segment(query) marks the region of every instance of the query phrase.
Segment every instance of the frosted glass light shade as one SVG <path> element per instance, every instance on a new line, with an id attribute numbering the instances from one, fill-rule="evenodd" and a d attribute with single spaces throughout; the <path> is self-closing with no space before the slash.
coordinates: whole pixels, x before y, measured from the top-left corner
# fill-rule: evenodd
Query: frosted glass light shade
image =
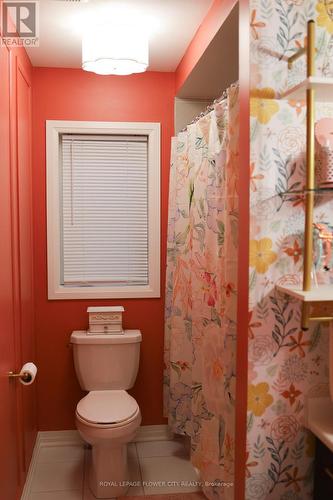
<path id="1" fill-rule="evenodd" d="M 140 73 L 147 70 L 149 59 L 149 55 L 148 38 L 144 33 L 135 29 L 134 27 L 121 25 L 113 26 L 97 26 L 85 34 L 82 40 L 82 69 L 102 75 L 114 74 L 115 75 L 128 75 L 134 73 Z"/>

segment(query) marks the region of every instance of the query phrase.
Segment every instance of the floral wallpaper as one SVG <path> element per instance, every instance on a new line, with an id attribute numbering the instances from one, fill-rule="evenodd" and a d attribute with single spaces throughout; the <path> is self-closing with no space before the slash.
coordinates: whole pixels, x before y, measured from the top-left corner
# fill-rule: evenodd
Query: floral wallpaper
<path id="1" fill-rule="evenodd" d="M 251 0 L 251 83 L 252 87 L 251 110 L 251 152 L 250 267 L 249 284 L 250 290 L 249 341 L 247 481 L 246 500 L 304 500 L 313 498 L 313 477 L 314 437 L 304 428 L 305 396 L 328 396 L 328 337 L 326 327 L 316 323 L 305 333 L 300 328 L 300 303 L 278 293 L 275 288 L 276 283 L 291 284 L 301 283 L 304 216 L 304 197 L 298 193 L 305 185 L 305 126 L 306 110 L 305 103 L 275 99 L 288 87 L 305 78 L 305 58 L 297 61 L 292 71 L 288 71 L 286 58 L 306 44 L 306 21 L 312 18 L 317 21 L 317 72 L 326 76 L 333 76 L 333 3 L 324 1 L 290 0 Z M 316 198 L 315 221 L 323 224 L 332 218 L 333 200 L 328 195 Z M 321 104 L 316 108 L 317 118 L 333 115 L 333 105 Z"/>
<path id="2" fill-rule="evenodd" d="M 306 57 L 301 57 L 294 65 L 290 72 L 287 66 L 287 58 L 300 48 L 305 47 L 307 42 L 306 31 L 306 24 L 308 20 L 313 19 L 317 22 L 316 39 L 317 52 L 316 59 L 317 74 L 329 77 L 333 76 L 333 3 L 328 0 L 317 1 L 313 0 L 251 0 L 251 88 L 270 91 L 277 96 L 283 92 L 291 85 L 295 84 L 304 79 L 306 72 Z"/>

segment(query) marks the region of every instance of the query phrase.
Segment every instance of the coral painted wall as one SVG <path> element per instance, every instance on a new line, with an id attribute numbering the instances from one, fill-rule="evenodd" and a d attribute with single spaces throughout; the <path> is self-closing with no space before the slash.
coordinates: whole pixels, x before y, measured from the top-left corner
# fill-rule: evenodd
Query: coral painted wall
<path id="1" fill-rule="evenodd" d="M 165 261 L 169 165 L 170 159 L 170 139 L 173 133 L 174 74 L 153 72 L 125 77 L 102 77 L 71 69 L 33 68 L 33 156 L 34 170 L 33 174 L 35 229 L 35 282 L 37 353 L 39 370 L 38 397 L 39 430 L 58 430 L 75 428 L 74 417 L 75 407 L 82 394 L 75 376 L 71 350 L 68 345 L 70 335 L 73 329 L 84 329 L 88 326 L 86 309 L 89 305 L 112 304 L 123 304 L 126 311 L 124 320 L 125 328 L 140 328 L 144 337 L 141 350 L 141 364 L 136 385 L 132 393 L 139 403 L 143 416 L 143 424 L 159 424 L 165 421 L 162 416 L 162 387 L 163 357 Z M 162 211 L 161 226 L 161 271 L 162 295 L 160 299 L 102 300 L 73 300 L 49 301 L 47 297 L 46 209 L 45 170 L 45 120 L 59 120 L 124 121 L 148 121 L 161 123 L 161 207 Z"/>
<path id="2" fill-rule="evenodd" d="M 176 93 L 178 92 L 187 79 L 220 28 L 236 3 L 236 0 L 214 0 L 208 12 L 193 38 L 176 70 Z"/>

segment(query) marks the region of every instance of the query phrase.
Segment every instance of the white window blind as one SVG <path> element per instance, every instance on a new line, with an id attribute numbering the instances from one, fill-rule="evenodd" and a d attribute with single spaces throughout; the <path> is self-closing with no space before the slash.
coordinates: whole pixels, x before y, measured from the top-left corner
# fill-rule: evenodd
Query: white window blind
<path id="1" fill-rule="evenodd" d="M 147 285 L 149 275 L 148 256 L 148 136 L 88 135 L 61 135 L 61 172 L 60 207 L 62 207 L 61 222 L 61 284 L 65 286 L 102 286 Z"/>

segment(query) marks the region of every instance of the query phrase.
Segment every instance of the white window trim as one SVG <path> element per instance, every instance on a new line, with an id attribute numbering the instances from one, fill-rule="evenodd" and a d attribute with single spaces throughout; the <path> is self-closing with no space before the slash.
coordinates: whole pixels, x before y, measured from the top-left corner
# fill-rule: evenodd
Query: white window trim
<path id="1" fill-rule="evenodd" d="M 48 264 L 48 299 L 81 299 L 146 298 L 160 297 L 160 123 L 132 122 L 95 122 L 46 120 L 47 206 L 47 242 Z M 148 135 L 148 174 L 149 224 L 148 228 L 149 248 L 149 284 L 144 286 L 104 287 L 70 287 L 61 285 L 60 280 L 60 197 L 60 159 L 59 152 L 60 134 L 93 134 Z"/>

